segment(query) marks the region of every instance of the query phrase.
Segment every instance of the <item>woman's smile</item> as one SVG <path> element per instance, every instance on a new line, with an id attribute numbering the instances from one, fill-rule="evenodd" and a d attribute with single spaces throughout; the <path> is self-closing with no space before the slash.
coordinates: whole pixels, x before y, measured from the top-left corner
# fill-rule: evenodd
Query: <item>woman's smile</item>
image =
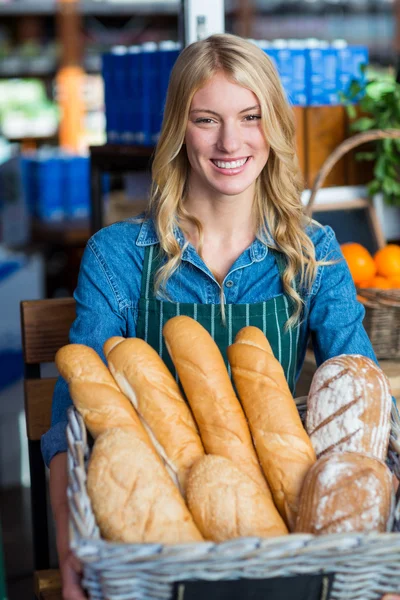
<path id="1" fill-rule="evenodd" d="M 218 159 L 211 159 L 211 161 L 217 171 L 224 175 L 230 176 L 237 175 L 243 172 L 251 159 L 251 157 L 245 157 L 245 158 L 224 160 Z"/>

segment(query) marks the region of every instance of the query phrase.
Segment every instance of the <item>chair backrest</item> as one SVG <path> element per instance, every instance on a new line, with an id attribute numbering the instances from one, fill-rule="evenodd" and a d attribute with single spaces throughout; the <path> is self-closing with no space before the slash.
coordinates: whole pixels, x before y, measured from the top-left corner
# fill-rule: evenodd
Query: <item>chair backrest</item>
<path id="1" fill-rule="evenodd" d="M 41 364 L 53 362 L 58 349 L 69 342 L 69 330 L 75 317 L 75 301 L 70 298 L 21 302 L 21 329 L 25 370 L 24 393 L 31 483 L 32 522 L 33 536 L 34 566 L 36 570 L 49 569 L 49 546 L 48 533 L 45 466 L 42 457 L 40 447 L 40 437 L 50 428 L 52 397 L 56 378 L 41 378 Z"/>

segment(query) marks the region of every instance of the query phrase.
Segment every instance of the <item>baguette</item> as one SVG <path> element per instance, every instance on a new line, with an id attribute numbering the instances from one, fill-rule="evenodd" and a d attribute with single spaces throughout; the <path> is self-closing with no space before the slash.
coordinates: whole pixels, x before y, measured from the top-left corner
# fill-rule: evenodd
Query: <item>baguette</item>
<path id="1" fill-rule="evenodd" d="M 295 532 L 318 535 L 336 533 L 365 532 L 385 532 L 390 528 L 393 505 L 392 475 L 387 466 L 376 458 L 355 452 L 345 452 L 341 453 L 332 453 L 319 459 L 306 476 L 301 496 L 299 513 Z"/>
<path id="2" fill-rule="evenodd" d="M 304 478 L 316 459 L 312 445 L 303 426 L 280 363 L 274 356 L 268 341 L 260 329 L 250 326 L 240 330 L 233 345 L 228 348 L 228 357 L 232 370 L 233 379 L 245 412 L 255 444 L 256 450 L 269 485 L 276 505 L 290 530 L 294 530 L 298 508 L 299 497 Z"/>
<path id="3" fill-rule="evenodd" d="M 217 542 L 222 542 L 233 538 L 250 536 L 263 537 L 286 535 L 288 531 L 271 498 L 251 478 L 236 467 L 229 459 L 220 456 L 208 455 L 196 462 L 189 475 L 187 490 L 187 501 L 195 522 L 205 539 Z"/>
<path id="4" fill-rule="evenodd" d="M 133 429 L 137 436 L 151 446 L 150 440 L 135 410 L 127 398 L 123 395 L 110 372 L 98 354 L 90 347 L 80 344 L 70 344 L 63 347 L 56 353 L 55 360 L 58 370 L 68 384 L 71 397 L 76 408 L 83 418 L 88 430 L 95 439 L 107 429 L 114 427 L 125 427 Z"/>
<path id="5" fill-rule="evenodd" d="M 167 469 L 178 482 L 181 492 L 185 494 L 187 475 L 194 462 L 205 453 L 193 418 L 189 408 L 182 396 L 176 381 L 156 351 L 140 338 L 110 338 L 103 346 L 110 370 L 122 392 L 129 398 L 139 415 L 155 447 L 165 463 Z"/>
<path id="6" fill-rule="evenodd" d="M 358 355 L 340 355 L 326 361 L 319 367 L 314 375 L 308 396 L 306 426 L 318 457 L 334 451 L 352 451 L 370 454 L 384 461 L 387 454 L 390 431 L 390 419 L 392 400 L 388 381 L 382 370 L 369 358 Z"/>
<path id="7" fill-rule="evenodd" d="M 210 335 L 199 323 L 187 316 L 172 317 L 164 326 L 163 332 L 167 349 L 175 366 L 187 398 L 198 426 L 206 453 L 222 456 L 231 460 L 241 471 L 245 473 L 270 496 L 270 492 L 260 467 L 243 410 L 235 394 L 221 353 Z"/>
<path id="8" fill-rule="evenodd" d="M 132 543 L 152 542 L 170 544 L 199 541 L 203 540 L 184 501 L 176 487 L 149 445 L 135 435 L 130 428 L 114 428 L 106 431 L 99 436 L 94 445 L 88 468 L 87 487 L 95 516 L 103 537 L 110 541 Z"/>

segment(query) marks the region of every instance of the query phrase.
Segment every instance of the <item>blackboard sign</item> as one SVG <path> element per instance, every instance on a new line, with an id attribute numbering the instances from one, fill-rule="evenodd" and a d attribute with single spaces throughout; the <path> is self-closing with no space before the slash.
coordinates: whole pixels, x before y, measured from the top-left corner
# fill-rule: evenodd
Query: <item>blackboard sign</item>
<path id="1" fill-rule="evenodd" d="M 361 244 L 373 254 L 380 248 L 385 245 L 384 237 L 377 217 L 373 207 L 368 199 L 360 199 L 334 204 L 327 204 L 315 205 L 312 217 L 317 221 L 323 225 L 328 225 L 332 227 L 340 244 L 348 242 L 356 242 Z"/>
<path id="2" fill-rule="evenodd" d="M 231 581 L 195 581 L 179 582 L 175 584 L 173 600 L 304 600 L 329 600 L 334 574 L 319 575 L 302 575 L 298 576 L 266 579 L 242 579 Z"/>

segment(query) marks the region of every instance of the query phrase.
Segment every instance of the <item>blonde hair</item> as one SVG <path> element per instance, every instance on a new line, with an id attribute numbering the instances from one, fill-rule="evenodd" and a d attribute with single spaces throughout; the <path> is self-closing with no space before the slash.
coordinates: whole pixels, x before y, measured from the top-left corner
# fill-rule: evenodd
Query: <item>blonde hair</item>
<path id="1" fill-rule="evenodd" d="M 230 34 L 218 34 L 192 44 L 185 48 L 179 56 L 171 73 L 160 137 L 156 148 L 152 169 L 152 187 L 148 215 L 153 217 L 161 248 L 167 257 L 166 263 L 158 270 L 155 280 L 155 293 L 164 294 L 167 281 L 178 267 L 186 244 L 181 248 L 175 234 L 175 229 L 178 225 L 184 230 L 183 221 L 190 222 L 198 229 L 201 252 L 202 225 L 196 218 L 188 213 L 184 205 L 190 168 L 184 144 L 185 134 L 191 102 L 196 91 L 218 72 L 222 72 L 232 81 L 252 91 L 258 98 L 261 108 L 261 126 L 270 147 L 269 158 L 257 180 L 253 209 L 256 225 L 256 236 L 285 255 L 287 263 L 282 279 L 284 291 L 293 301 L 294 312 L 286 325 L 291 326 L 298 322 L 304 304 L 297 287 L 310 289 L 316 275 L 317 265 L 313 243 L 305 232 L 305 219 L 301 202 L 302 180 L 296 157 L 294 117 L 272 61 L 262 50 L 252 43 Z"/>

